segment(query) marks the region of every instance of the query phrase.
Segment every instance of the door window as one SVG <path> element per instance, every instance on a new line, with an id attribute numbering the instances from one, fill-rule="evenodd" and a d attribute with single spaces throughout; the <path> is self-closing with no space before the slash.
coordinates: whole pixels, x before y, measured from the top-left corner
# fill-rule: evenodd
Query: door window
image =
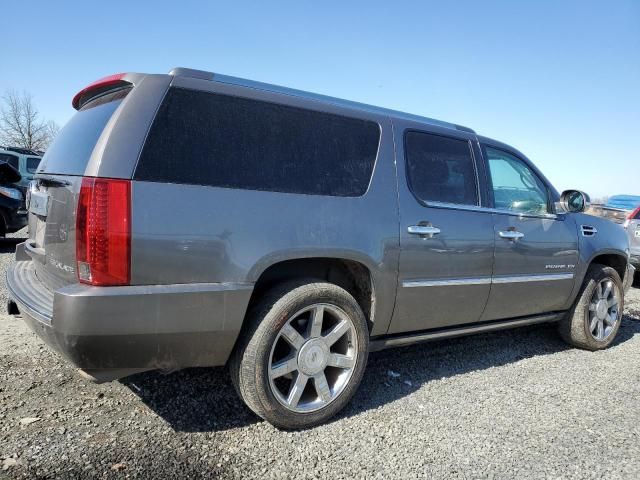
<path id="1" fill-rule="evenodd" d="M 19 160 L 17 156 L 12 155 L 8 154 L 0 153 L 0 161 L 4 161 L 11 165 L 14 169 L 19 170 Z"/>
<path id="2" fill-rule="evenodd" d="M 477 178 L 469 143 L 468 141 L 414 131 L 408 131 L 405 136 L 405 141 L 407 176 L 410 188 L 418 200 L 425 202 L 437 202 L 478 206 L 478 197 Z"/>
<path id="3" fill-rule="evenodd" d="M 494 205 L 496 209 L 513 211 L 521 213 L 536 214 L 544 214 L 551 213 L 549 209 L 548 192 L 546 186 L 532 170 L 521 160 L 510 154 L 494 148 L 486 146 L 485 150 L 490 172 L 494 201 Z"/>

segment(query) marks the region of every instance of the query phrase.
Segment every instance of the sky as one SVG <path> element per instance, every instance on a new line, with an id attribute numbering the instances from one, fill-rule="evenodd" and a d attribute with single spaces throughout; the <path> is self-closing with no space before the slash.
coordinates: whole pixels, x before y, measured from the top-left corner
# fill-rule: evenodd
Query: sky
<path id="1" fill-rule="evenodd" d="M 165 73 L 177 66 L 218 72 L 395 109 L 460 124 L 520 149 L 543 171 L 557 189 L 580 188 L 595 198 L 615 194 L 640 194 L 640 20 L 640 0 L 521 1 L 341 1 L 275 0 L 268 2 L 225 1 L 133 2 L 57 2 L 35 0 L 3 4 L 3 17 L 17 21 L 3 22 L 0 46 L 0 94 L 10 89 L 31 92 L 42 117 L 64 124 L 74 113 L 70 101 L 76 92 L 95 79 L 117 72 Z"/>

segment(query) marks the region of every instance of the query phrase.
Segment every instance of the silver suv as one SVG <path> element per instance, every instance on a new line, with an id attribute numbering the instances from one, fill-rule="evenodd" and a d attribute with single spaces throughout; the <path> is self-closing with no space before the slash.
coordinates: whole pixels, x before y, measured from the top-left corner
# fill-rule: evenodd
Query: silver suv
<path id="1" fill-rule="evenodd" d="M 9 312 L 20 315 L 42 339 L 95 381 L 108 381 L 145 370 L 228 365 L 237 391 L 252 411 L 281 428 L 301 428 L 321 423 L 340 411 L 356 392 L 371 350 L 543 322 L 557 322 L 561 334 L 570 344 L 593 351 L 610 346 L 621 324 L 624 291 L 631 277 L 628 238 L 621 226 L 582 213 L 588 198 L 578 190 L 560 194 L 520 151 L 455 124 L 197 70 L 173 69 L 168 75 L 118 74 L 93 83 L 72 99 L 77 111 L 42 159 L 30 197 L 29 239 L 17 248 L 16 261 L 8 271 Z"/>

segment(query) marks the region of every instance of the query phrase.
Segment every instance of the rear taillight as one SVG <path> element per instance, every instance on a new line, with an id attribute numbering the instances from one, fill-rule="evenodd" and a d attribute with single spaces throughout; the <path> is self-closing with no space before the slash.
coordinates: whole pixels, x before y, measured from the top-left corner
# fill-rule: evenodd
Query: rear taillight
<path id="1" fill-rule="evenodd" d="M 637 208 L 632 211 L 626 219 L 623 225 L 625 229 L 629 227 L 630 221 L 636 219 L 640 219 L 640 206 L 637 207 Z"/>
<path id="2" fill-rule="evenodd" d="M 117 179 L 93 178 L 83 178 L 79 197 L 76 221 L 76 255 L 78 278 L 80 282 L 93 285 L 103 286 L 126 285 L 130 283 L 130 233 L 131 229 L 130 218 L 130 181 Z"/>

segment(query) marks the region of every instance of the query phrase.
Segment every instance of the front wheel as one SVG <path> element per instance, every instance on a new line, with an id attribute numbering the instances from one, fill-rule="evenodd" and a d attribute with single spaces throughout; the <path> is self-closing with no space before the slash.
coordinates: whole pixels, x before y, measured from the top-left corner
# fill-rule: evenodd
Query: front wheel
<path id="1" fill-rule="evenodd" d="M 573 307 L 564 319 L 559 323 L 559 331 L 563 339 L 573 346 L 593 351 L 606 348 L 612 343 L 620 327 L 624 307 L 623 284 L 618 273 L 611 267 L 593 263 L 588 269 L 579 295 Z"/>
<path id="2" fill-rule="evenodd" d="M 306 428 L 322 423 L 332 417 L 345 406 L 354 394 L 362 378 L 367 361 L 369 333 L 365 317 L 357 302 L 347 291 L 333 284 L 311 281 L 284 284 L 271 291 L 249 315 L 247 328 L 240 339 L 230 363 L 232 379 L 241 397 L 254 412 L 276 426 L 283 428 Z"/>

